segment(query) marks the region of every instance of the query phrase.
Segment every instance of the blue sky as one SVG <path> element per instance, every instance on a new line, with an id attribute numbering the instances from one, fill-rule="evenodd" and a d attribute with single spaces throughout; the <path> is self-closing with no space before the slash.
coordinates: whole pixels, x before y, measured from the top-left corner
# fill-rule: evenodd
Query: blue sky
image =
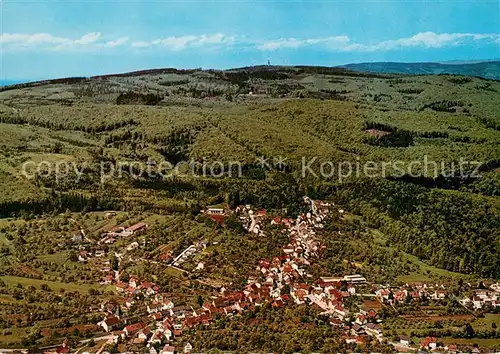
<path id="1" fill-rule="evenodd" d="M 0 40 L 2 59 L 0 70 L 0 79 L 37 79 L 121 72 L 157 67 L 202 68 L 226 68 L 267 63 L 268 57 L 275 65 L 337 65 L 355 62 L 384 61 L 435 61 L 500 58 L 500 6 L 498 0 L 485 1 L 479 0 L 462 1 L 458 0 L 425 1 L 419 0 L 339 1 L 189 1 L 33 0 L 27 1 L 5 0 L 1 4 L 1 33 Z"/>

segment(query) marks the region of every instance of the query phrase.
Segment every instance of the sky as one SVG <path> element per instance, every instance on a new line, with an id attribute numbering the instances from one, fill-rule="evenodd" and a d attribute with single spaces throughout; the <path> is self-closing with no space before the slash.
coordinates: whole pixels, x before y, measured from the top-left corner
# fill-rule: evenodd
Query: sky
<path id="1" fill-rule="evenodd" d="M 386 0 L 260 1 L 231 0 L 224 1 L 96 0 L 0 0 L 1 11 L 0 26 L 0 80 L 34 80 L 73 76 L 86 76 L 162 67 L 219 69 L 266 64 L 269 59 L 272 65 L 318 65 L 331 66 L 351 63 L 380 61 L 427 62 L 500 58 L 500 0 Z"/>

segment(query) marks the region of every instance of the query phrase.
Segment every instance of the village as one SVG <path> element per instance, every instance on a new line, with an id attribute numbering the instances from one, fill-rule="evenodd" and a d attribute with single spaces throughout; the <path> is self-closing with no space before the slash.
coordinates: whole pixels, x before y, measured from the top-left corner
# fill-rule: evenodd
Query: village
<path id="1" fill-rule="evenodd" d="M 106 260 L 105 246 L 93 252 L 79 250 L 78 259 L 82 262 L 97 260 L 104 274 L 101 284 L 114 287 L 121 300 L 104 302 L 98 309 L 89 309 L 101 313 L 103 319 L 97 324 L 107 335 L 94 338 L 103 342 L 101 349 L 110 344 L 125 343 L 153 354 L 191 353 L 195 344 L 183 340 L 183 331 L 195 329 L 199 326 L 210 326 L 220 317 L 233 317 L 267 304 L 275 308 L 283 308 L 289 306 L 312 306 L 319 315 L 328 318 L 328 323 L 340 331 L 346 343 L 364 344 L 374 338 L 380 342 L 389 342 L 401 351 L 427 350 L 456 351 L 456 346 L 442 344 L 437 337 L 427 337 L 419 343 L 412 343 L 408 336 L 401 335 L 396 342 L 385 337 L 383 331 L 383 318 L 379 315 L 380 306 L 349 311 L 346 301 L 368 298 L 385 306 L 393 306 L 406 301 L 426 299 L 442 300 L 449 296 L 445 285 L 434 283 L 407 284 L 403 287 L 368 283 L 366 278 L 359 274 L 314 278 L 306 269 L 325 253 L 325 247 L 315 235 L 324 228 L 324 223 L 332 213 L 345 213 L 332 204 L 304 197 L 304 203 L 310 206 L 310 211 L 299 215 L 296 219 L 268 216 L 265 209 L 254 211 L 250 205 L 239 206 L 233 211 L 218 207 L 208 207 L 203 212 L 215 222 L 222 223 L 229 212 L 236 214 L 247 232 L 264 238 L 265 224 L 276 225 L 288 236 L 289 242 L 281 247 L 281 253 L 269 258 L 257 260 L 254 274 L 249 275 L 245 286 L 237 291 L 230 291 L 221 286 L 217 293 L 198 307 L 175 304 L 170 295 L 158 285 L 131 275 L 127 281 L 120 280 L 119 262 L 130 252 L 141 245 L 133 237 L 146 233 L 149 225 L 141 221 L 128 227 L 116 226 L 103 235 L 98 245 L 112 244 L 118 239 L 126 239 L 131 241 L 125 249 L 114 253 L 119 265 L 117 270 Z M 461 305 L 472 310 L 486 307 L 500 308 L 500 287 L 493 283 L 488 289 L 475 291 L 473 297 L 460 299 Z M 186 248 L 175 257 L 170 254 L 162 259 L 170 266 L 186 273 L 182 268 L 184 262 L 208 246 L 204 239 Z M 139 306 L 147 310 L 140 316 L 127 316 L 128 310 Z M 71 351 L 65 342 L 53 352 L 64 353 Z M 82 233 L 74 236 L 74 243 L 80 241 L 86 236 Z M 196 267 L 197 271 L 203 270 L 204 265 L 201 261 Z"/>

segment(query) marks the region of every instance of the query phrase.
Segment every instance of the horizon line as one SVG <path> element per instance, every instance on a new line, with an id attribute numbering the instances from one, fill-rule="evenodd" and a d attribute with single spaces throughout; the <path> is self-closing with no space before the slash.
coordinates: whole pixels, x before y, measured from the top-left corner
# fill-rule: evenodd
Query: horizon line
<path id="1" fill-rule="evenodd" d="M 142 68 L 134 69 L 129 71 L 117 72 L 100 73 L 89 75 L 75 75 L 45 78 L 16 78 L 0 77 L 0 87 L 2 87 L 19 84 L 35 83 L 43 81 L 47 81 L 70 78 L 87 78 L 89 79 L 98 77 L 120 75 L 130 74 L 143 71 L 168 69 L 185 70 L 199 70 L 206 71 L 211 70 L 220 71 L 239 70 L 247 68 L 260 67 L 287 67 L 291 68 L 296 67 L 314 67 L 339 68 L 346 67 L 350 65 L 377 64 L 436 64 L 453 66 L 454 65 L 471 65 L 483 63 L 500 62 L 500 58 L 493 58 L 489 59 L 454 59 L 443 61 L 367 61 L 351 62 L 329 66 L 324 65 L 304 64 L 265 64 L 267 63 L 244 66 L 220 68 L 186 67 L 171 67 L 167 66 Z M 11 81 L 15 83 L 5 85 L 1 84 L 6 81 Z"/>

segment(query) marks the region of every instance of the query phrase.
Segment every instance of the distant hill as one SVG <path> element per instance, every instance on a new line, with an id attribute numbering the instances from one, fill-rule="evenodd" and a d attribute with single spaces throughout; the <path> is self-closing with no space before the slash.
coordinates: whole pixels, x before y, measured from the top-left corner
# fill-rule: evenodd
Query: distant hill
<path id="1" fill-rule="evenodd" d="M 341 67 L 357 71 L 361 71 L 379 73 L 420 74 L 418 75 L 439 74 L 454 74 L 468 76 L 475 76 L 489 79 L 500 80 L 500 59 L 494 61 L 474 62 L 462 63 L 464 62 L 436 63 L 411 63 L 389 62 L 376 62 L 370 63 L 348 64 Z"/>
<path id="2" fill-rule="evenodd" d="M 3 86 L 8 86 L 25 82 L 26 81 L 20 80 L 6 80 L 0 79 L 0 87 Z"/>
<path id="3" fill-rule="evenodd" d="M 288 72 L 298 70 L 303 73 L 335 75 L 342 75 L 354 77 L 377 77 L 388 78 L 387 74 L 424 75 L 449 74 L 480 77 L 488 79 L 500 80 L 500 59 L 492 60 L 479 60 L 438 62 L 434 63 L 424 62 L 411 63 L 395 62 L 379 62 L 355 63 L 330 67 L 302 65 L 296 66 L 273 66 L 265 65 L 235 68 L 221 71 L 233 72 L 237 71 L 258 72 Z M 100 79 L 115 77 L 134 77 L 146 75 L 177 74 L 192 74 L 200 70 L 198 69 L 187 69 L 161 68 L 94 76 L 90 78 Z M 42 80 L 18 80 L 0 79 L 0 87 L 17 85 L 12 88 L 19 88 L 19 85 L 34 86 L 32 85 L 63 83 L 70 81 L 86 80 L 86 77 L 71 77 L 67 78 L 62 78 Z M 208 70 L 209 72 L 219 70 Z"/>

